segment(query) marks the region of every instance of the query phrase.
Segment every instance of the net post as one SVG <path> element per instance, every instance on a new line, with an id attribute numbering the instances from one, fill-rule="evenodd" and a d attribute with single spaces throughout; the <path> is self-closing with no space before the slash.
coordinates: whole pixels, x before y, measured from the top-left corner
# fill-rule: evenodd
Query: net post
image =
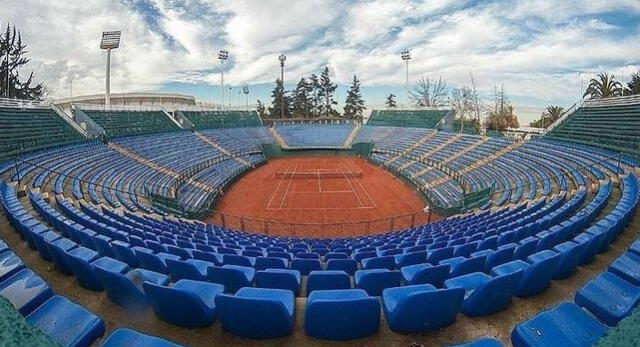
<path id="1" fill-rule="evenodd" d="M 415 222 L 415 216 L 416 216 L 414 212 L 411 216 L 411 222 L 410 227 L 413 228 L 414 228 Z"/>
<path id="2" fill-rule="evenodd" d="M 243 231 L 244 233 L 245 229 L 244 217 L 241 216 L 240 219 L 240 223 L 241 231 Z"/>
<path id="3" fill-rule="evenodd" d="M 429 209 L 428 218 L 428 223 L 431 223 L 431 209 Z"/>
<path id="4" fill-rule="evenodd" d="M 265 235 L 269 235 L 269 226 L 268 221 L 264 221 L 264 227 Z"/>
<path id="5" fill-rule="evenodd" d="M 391 217 L 390 220 L 390 227 L 389 232 L 393 231 L 394 225 L 395 217 Z"/>
<path id="6" fill-rule="evenodd" d="M 226 226 L 225 216 L 224 213 L 220 212 L 221 214 L 221 222 L 223 227 L 227 227 Z"/>
<path id="7" fill-rule="evenodd" d="M 368 220 L 365 225 L 365 232 L 367 236 L 370 234 L 370 223 Z"/>

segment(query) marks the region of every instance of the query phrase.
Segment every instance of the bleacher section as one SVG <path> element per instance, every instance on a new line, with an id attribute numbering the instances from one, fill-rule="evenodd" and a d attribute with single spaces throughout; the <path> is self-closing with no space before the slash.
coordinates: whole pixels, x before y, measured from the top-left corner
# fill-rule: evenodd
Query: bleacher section
<path id="1" fill-rule="evenodd" d="M 28 108 L 24 109 L 0 107 L 0 162 L 14 157 L 21 154 L 80 141 L 85 139 L 67 123 L 58 116 L 54 111 L 49 108 Z"/>
<path id="2" fill-rule="evenodd" d="M 344 147 L 346 140 L 354 129 L 354 124 L 350 123 L 343 123 L 341 124 L 278 124 L 274 127 L 277 132 L 285 141 L 288 147 L 297 148 L 337 148 Z"/>
<path id="3" fill-rule="evenodd" d="M 546 134 L 546 138 L 575 142 L 587 145 L 600 147 L 634 156 L 640 158 L 640 98 L 632 98 L 633 103 L 621 103 L 613 99 L 598 101 L 589 101 L 572 113 L 560 124 Z"/>
<path id="4" fill-rule="evenodd" d="M 217 128 L 257 127 L 262 125 L 257 113 L 254 111 L 177 111 L 183 113 L 194 125 L 196 130 L 212 129 Z"/>
<path id="5" fill-rule="evenodd" d="M 0 245 L 0 295 L 13 304 L 14 311 L 60 346 L 172 345 L 169 341 L 119 328 L 105 341 L 98 341 L 107 327 L 127 325 L 129 316 L 100 318 L 102 314 L 124 313 L 111 304 L 136 313 L 136 319 L 162 320 L 148 325 L 156 333 L 189 329 L 187 333 L 214 339 L 224 331 L 223 343 L 240 344 L 249 339 L 276 339 L 267 343 L 294 345 L 317 344 L 319 339 L 343 341 L 368 338 L 354 343 L 375 344 L 383 334 L 398 344 L 419 339 L 430 345 L 447 340 L 444 335 L 458 331 L 471 332 L 480 322 L 504 340 L 505 328 L 492 325 L 503 317 L 509 324 L 513 346 L 590 346 L 636 310 L 640 302 L 640 239 L 628 246 L 637 236 L 640 160 L 631 156 L 619 156 L 610 150 L 630 149 L 628 140 L 608 149 L 588 146 L 585 140 L 566 142 L 567 132 L 526 142 L 443 132 L 423 127 L 363 125 L 354 142 L 374 143 L 371 159 L 435 195 L 443 205 L 452 204 L 465 192 L 494 187 L 491 203 L 473 211 L 391 233 L 327 239 L 280 236 L 275 232 L 257 234 L 169 215 L 152 207 L 143 194 L 146 189 L 175 193 L 186 205 L 202 204 L 240 173 L 264 160 L 259 144 L 274 140 L 266 127 L 210 129 L 198 132 L 176 131 L 148 134 L 149 128 L 127 130 L 113 125 L 104 128 L 136 136 L 112 137 L 108 143 L 88 141 L 37 151 L 38 146 L 24 149 L 17 167 L 11 162 L 0 162 L 0 206 L 11 227 L 4 228 Z M 338 145 L 350 134 L 350 125 L 307 125 L 297 128 L 277 127 L 285 141 L 301 146 Z M 47 276 L 64 276 L 65 285 L 54 288 L 73 291 L 93 312 L 61 295 L 21 259 L 30 253 L 40 255 L 28 263 L 47 269 Z M 570 136 L 609 129 L 610 137 L 623 142 L 626 131 L 600 120 L 583 122 Z M 578 114 L 567 120 L 614 117 L 620 120 L 637 111 L 609 105 L 617 112 Z M 17 128 L 22 136 L 51 132 L 23 122 Z M 500 346 L 500 342 L 483 338 L 474 345 Z M 137 113 L 127 122 L 146 127 Z M 464 176 L 464 183 L 447 174 L 450 169 Z M 153 123 L 153 132 L 176 129 Z M 559 298 L 547 294 L 560 292 L 572 294 Z M 450 328 L 461 315 L 470 317 Z M 27 196 L 17 196 L 23 185 Z M 21 122 L 13 117 L 6 124 Z"/>
<path id="6" fill-rule="evenodd" d="M 373 126 L 389 126 L 404 127 L 427 128 L 437 128 L 441 121 L 449 113 L 454 111 L 451 110 L 373 110 L 367 124 Z"/>
<path id="7" fill-rule="evenodd" d="M 104 129 L 107 137 L 147 134 L 171 131 L 180 129 L 162 110 L 152 111 L 116 110 L 100 110 L 82 109 L 83 112 Z"/>

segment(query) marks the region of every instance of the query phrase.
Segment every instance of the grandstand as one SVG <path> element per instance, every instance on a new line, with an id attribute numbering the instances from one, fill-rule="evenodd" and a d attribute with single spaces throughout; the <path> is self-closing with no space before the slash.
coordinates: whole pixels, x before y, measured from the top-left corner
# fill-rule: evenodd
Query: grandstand
<path id="1" fill-rule="evenodd" d="M 448 114 L 452 114 L 453 110 L 439 110 L 435 109 L 427 110 L 388 110 L 373 110 L 367 123 L 368 125 L 377 126 L 392 126 L 405 127 L 428 128 L 438 128 L 441 122 Z"/>
<path id="2" fill-rule="evenodd" d="M 224 128 L 247 127 L 261 126 L 262 124 L 256 112 L 254 111 L 178 111 L 183 113 L 195 126 L 197 130 L 211 129 L 216 128 Z"/>
<path id="3" fill-rule="evenodd" d="M 596 146 L 638 157 L 640 152 L 640 98 L 632 96 L 622 98 L 623 100 L 607 100 L 587 101 L 580 107 L 570 113 L 547 133 L 545 137 L 574 142 L 592 146 Z"/>
<path id="4" fill-rule="evenodd" d="M 584 104 L 543 137 L 525 141 L 439 131 L 438 126 L 449 110 L 403 111 L 374 111 L 367 125 L 337 124 L 305 124 L 264 126 L 255 112 L 177 110 L 193 123 L 194 129 L 182 129 L 165 111 L 79 109 L 106 132 L 102 141 L 85 137 L 51 107 L 0 107 L 3 151 L 0 157 L 0 202 L 3 212 L 0 233 L 0 322 L 12 319 L 16 334 L 23 333 L 39 345 L 87 346 L 92 344 L 133 345 L 209 344 L 240 345 L 255 339 L 286 345 L 317 345 L 329 340 L 378 345 L 445 345 L 468 342 L 492 347 L 508 343 L 518 346 L 591 345 L 629 319 L 640 300 L 640 247 L 637 208 L 640 192 L 637 140 L 638 106 L 633 99 Z M 305 155 L 304 149 L 331 148 L 353 156 L 350 144 L 371 144 L 365 159 L 393 173 L 421 195 L 431 208 L 449 217 L 381 233 L 326 238 L 309 235 L 277 235 L 265 228 L 260 234 L 244 223 L 240 229 L 188 218 L 186 210 L 209 214 L 228 185 L 243 185 L 242 175 L 271 159 L 263 146 L 284 141 L 298 155 Z M 30 142 L 16 147 L 10 140 L 27 137 Z M 258 193 L 243 197 L 247 205 Z M 322 186 L 319 174 L 310 183 Z M 286 171 L 280 178 L 290 180 L 293 175 Z"/>

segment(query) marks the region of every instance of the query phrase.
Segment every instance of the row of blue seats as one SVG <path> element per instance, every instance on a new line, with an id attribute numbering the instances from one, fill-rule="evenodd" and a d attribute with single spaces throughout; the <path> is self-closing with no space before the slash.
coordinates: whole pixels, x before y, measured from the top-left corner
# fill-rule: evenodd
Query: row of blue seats
<path id="1" fill-rule="evenodd" d="M 581 346 L 594 344 L 605 334 L 609 327 L 616 326 L 621 320 L 630 315 L 640 302 L 640 245 L 640 241 L 635 241 L 626 252 L 613 261 L 608 270 L 586 283 L 575 295 L 575 303 L 565 302 L 542 312 L 515 327 L 512 333 L 511 340 L 514 346 Z M 621 197 L 615 207 L 607 216 L 590 228 L 610 236 L 605 242 L 612 242 L 619 233 L 629 224 L 640 199 L 640 193 L 636 179 L 632 174 L 623 179 L 624 189 Z"/>
<path id="2" fill-rule="evenodd" d="M 105 325 L 102 319 L 82 306 L 62 296 L 54 294 L 53 290 L 42 278 L 26 267 L 19 257 L 9 248 L 7 244 L 0 240 L 0 295 L 9 301 L 21 315 L 25 316 L 27 322 L 49 337 L 53 342 L 62 346 L 89 346 L 105 333 Z M 47 227 L 40 224 L 25 211 L 20 201 L 11 193 L 11 189 L 3 183 L 0 187 L 0 203 L 4 212 L 12 226 L 19 232 L 26 233 L 26 228 L 43 230 Z M 100 345 L 106 347 L 115 347 L 147 344 L 151 346 L 166 347 L 176 347 L 179 346 L 163 339 L 147 335 L 128 329 L 117 329 Z"/>

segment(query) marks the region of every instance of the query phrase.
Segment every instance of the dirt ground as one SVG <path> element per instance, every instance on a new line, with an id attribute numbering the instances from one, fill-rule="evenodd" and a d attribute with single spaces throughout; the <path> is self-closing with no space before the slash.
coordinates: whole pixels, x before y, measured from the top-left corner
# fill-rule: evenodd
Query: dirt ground
<path id="1" fill-rule="evenodd" d="M 130 311 L 113 304 L 103 292 L 92 292 L 84 289 L 78 285 L 73 277 L 66 276 L 53 269 L 52 263 L 44 261 L 19 238 L 4 216 L 0 216 L 0 237 L 21 257 L 28 267 L 44 278 L 52 287 L 57 294 L 63 295 L 81 304 L 104 319 L 107 329 L 105 337 L 117 328 L 126 327 L 145 333 L 162 337 L 187 346 L 328 346 L 334 345 L 349 346 L 407 346 L 414 343 L 426 346 L 439 346 L 470 341 L 485 336 L 495 337 L 510 346 L 510 333 L 516 324 L 560 302 L 573 299 L 576 291 L 586 282 L 608 267 L 612 260 L 625 251 L 629 244 L 640 235 L 640 219 L 636 212 L 636 217 L 606 253 L 599 254 L 593 263 L 579 268 L 576 274 L 563 281 L 553 281 L 550 287 L 542 294 L 528 298 L 516 298 L 508 309 L 488 317 L 472 318 L 459 314 L 455 323 L 439 331 L 425 334 L 402 334 L 391 331 L 382 314 L 380 331 L 369 338 L 346 342 L 332 342 L 311 338 L 304 334 L 304 308 L 307 298 L 297 298 L 295 325 L 293 335 L 283 338 L 261 341 L 256 341 L 239 338 L 224 332 L 217 320 L 211 327 L 195 329 L 181 328 L 162 322 L 150 311 Z M 303 279 L 304 286 L 307 279 Z"/>
<path id="2" fill-rule="evenodd" d="M 425 205 L 414 189 L 407 185 L 387 171 L 376 166 L 361 158 L 351 157 L 296 157 L 272 159 L 266 164 L 248 173 L 232 185 L 215 206 L 216 213 L 205 221 L 233 228 L 272 235 L 305 237 L 334 237 L 376 234 L 409 227 L 440 219 L 435 214 L 429 215 L 422 212 Z"/>

